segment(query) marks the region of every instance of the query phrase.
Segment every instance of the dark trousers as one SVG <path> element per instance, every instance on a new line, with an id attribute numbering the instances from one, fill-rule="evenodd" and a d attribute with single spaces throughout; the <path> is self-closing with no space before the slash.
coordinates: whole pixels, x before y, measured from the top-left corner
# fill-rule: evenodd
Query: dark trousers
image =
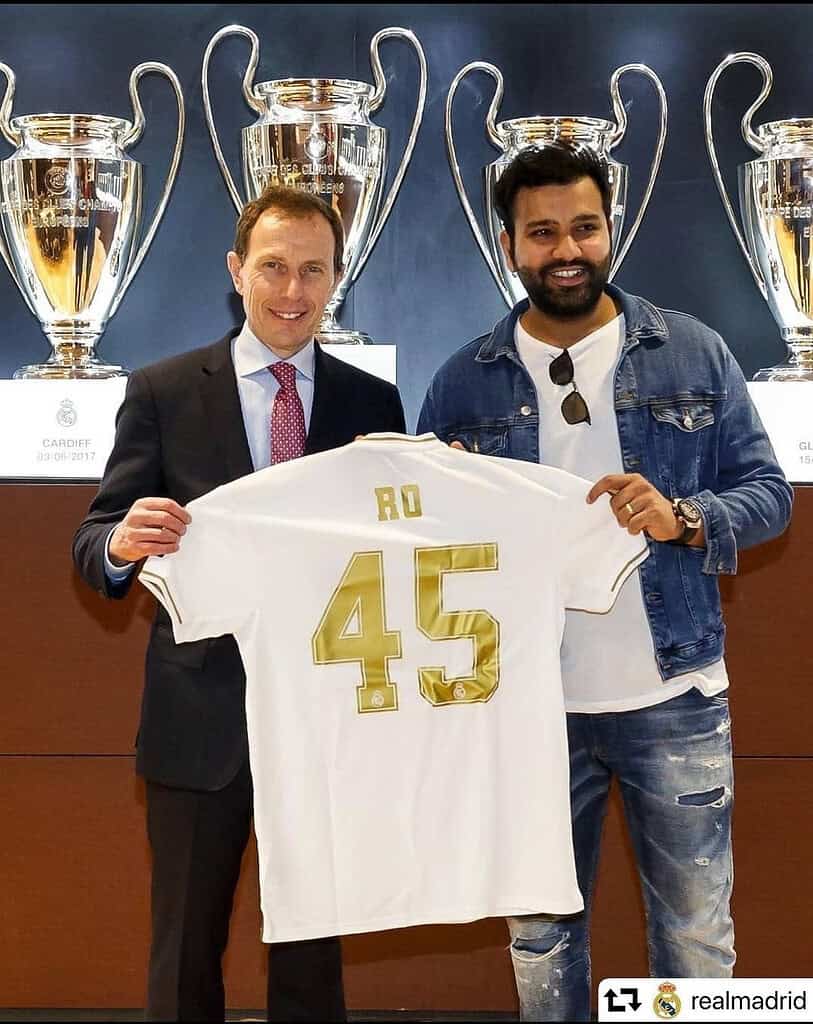
<path id="1" fill-rule="evenodd" d="M 152 880 L 152 930 L 146 1019 L 150 1021 L 223 1021 L 226 1007 L 221 962 L 226 947 L 234 894 L 251 825 L 252 787 L 247 763 L 229 785 L 216 793 L 175 789 L 148 781 L 146 786 L 148 832 L 153 857 Z M 268 990 L 268 1021 L 346 1021 L 342 978 L 341 947 L 337 937 L 269 945 Z"/>

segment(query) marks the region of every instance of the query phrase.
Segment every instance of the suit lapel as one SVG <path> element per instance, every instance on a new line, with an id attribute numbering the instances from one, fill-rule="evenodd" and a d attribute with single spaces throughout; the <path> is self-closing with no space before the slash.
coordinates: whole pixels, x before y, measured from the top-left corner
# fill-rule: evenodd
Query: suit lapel
<path id="1" fill-rule="evenodd" d="M 209 436 L 215 452 L 219 455 L 219 463 L 212 462 L 213 477 L 218 477 L 218 484 L 228 482 L 251 473 L 253 468 L 242 412 L 231 353 L 231 343 L 239 330 L 235 330 L 208 349 L 202 367 L 202 380 L 201 393 L 206 420 L 205 429 Z"/>
<path id="2" fill-rule="evenodd" d="M 306 455 L 322 451 L 335 446 L 336 442 L 335 436 L 336 426 L 333 421 L 333 412 L 342 410 L 341 396 L 337 394 L 337 380 L 334 368 L 335 358 L 323 352 L 318 342 L 315 342 L 314 379 L 314 393 L 312 410 L 305 450 Z"/>

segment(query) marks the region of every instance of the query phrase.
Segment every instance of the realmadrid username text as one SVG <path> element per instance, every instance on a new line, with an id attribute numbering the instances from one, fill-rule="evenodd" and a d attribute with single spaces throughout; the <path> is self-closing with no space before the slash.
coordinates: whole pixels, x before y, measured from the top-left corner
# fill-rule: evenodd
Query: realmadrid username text
<path id="1" fill-rule="evenodd" d="M 693 1010 L 706 1010 L 740 1012 L 779 1011 L 785 1010 L 804 1011 L 808 1008 L 807 992 L 799 993 L 788 992 L 783 994 L 776 990 L 764 995 L 760 993 L 753 994 L 737 993 L 729 991 L 717 995 L 691 994 L 690 1005 Z"/>

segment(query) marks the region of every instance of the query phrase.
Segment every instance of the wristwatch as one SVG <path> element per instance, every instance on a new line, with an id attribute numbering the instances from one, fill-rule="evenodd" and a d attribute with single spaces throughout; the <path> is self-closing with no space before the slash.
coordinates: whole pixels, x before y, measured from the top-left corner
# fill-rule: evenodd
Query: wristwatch
<path id="1" fill-rule="evenodd" d="M 686 498 L 673 498 L 671 502 L 673 511 L 676 518 L 683 526 L 683 533 L 676 539 L 675 543 L 687 544 L 694 538 L 703 524 L 702 514 L 698 505 L 693 500 Z"/>

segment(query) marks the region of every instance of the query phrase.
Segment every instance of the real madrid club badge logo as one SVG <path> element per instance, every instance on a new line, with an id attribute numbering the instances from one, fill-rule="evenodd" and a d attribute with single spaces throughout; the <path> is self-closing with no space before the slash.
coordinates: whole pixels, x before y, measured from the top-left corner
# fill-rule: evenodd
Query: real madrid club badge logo
<path id="1" fill-rule="evenodd" d="M 46 172 L 45 179 L 46 187 L 51 194 L 60 196 L 65 194 L 68 189 L 68 178 L 66 168 L 58 165 L 52 167 Z"/>
<path id="2" fill-rule="evenodd" d="M 65 399 L 60 404 L 56 417 L 57 423 L 61 426 L 65 428 L 73 427 L 77 421 L 77 414 L 76 409 L 73 403 L 70 399 Z"/>
<path id="3" fill-rule="evenodd" d="M 682 1005 L 681 1001 L 676 991 L 676 986 L 668 981 L 659 985 L 658 993 L 653 1003 L 653 1009 L 656 1016 L 660 1019 L 668 1020 L 675 1018 L 680 1014 Z"/>

